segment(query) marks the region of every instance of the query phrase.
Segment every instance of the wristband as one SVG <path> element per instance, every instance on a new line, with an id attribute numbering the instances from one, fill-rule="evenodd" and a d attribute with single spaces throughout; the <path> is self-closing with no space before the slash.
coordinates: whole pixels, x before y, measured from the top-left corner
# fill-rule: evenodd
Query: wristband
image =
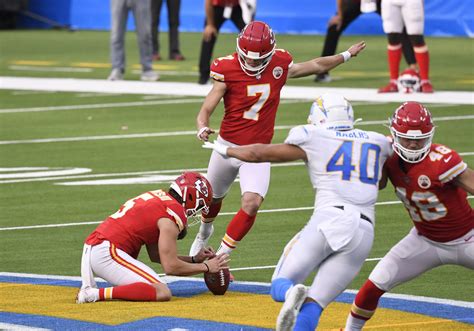
<path id="1" fill-rule="evenodd" d="M 208 264 L 205 262 L 202 263 L 206 266 L 207 270 L 206 272 L 209 272 L 210 270 Z"/>
<path id="2" fill-rule="evenodd" d="M 191 256 L 192 263 L 196 263 L 195 258 L 194 260 L 194 256 Z"/>
<path id="3" fill-rule="evenodd" d="M 197 138 L 201 140 L 202 140 L 201 138 L 201 134 L 206 131 L 210 129 L 206 126 L 207 127 L 202 127 L 197 133 Z"/>
<path id="4" fill-rule="evenodd" d="M 344 62 L 350 61 L 349 60 L 351 57 L 351 53 L 349 51 L 345 51 L 339 54 L 343 56 Z"/>

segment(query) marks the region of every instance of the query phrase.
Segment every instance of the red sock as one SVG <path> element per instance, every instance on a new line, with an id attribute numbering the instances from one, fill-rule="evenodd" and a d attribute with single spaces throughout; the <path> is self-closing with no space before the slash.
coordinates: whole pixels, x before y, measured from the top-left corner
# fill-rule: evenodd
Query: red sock
<path id="1" fill-rule="evenodd" d="M 415 57 L 419 66 L 420 74 L 420 79 L 423 80 L 428 80 L 429 78 L 429 55 L 428 48 L 425 43 L 424 45 L 414 47 Z"/>
<path id="2" fill-rule="evenodd" d="M 99 300 L 104 301 L 102 300 L 118 299 L 130 301 L 156 301 L 156 289 L 152 285 L 142 282 L 132 283 L 132 284 L 113 287 L 99 289 Z"/>
<path id="3" fill-rule="evenodd" d="M 367 320 L 372 316 L 376 309 L 380 298 L 385 292 L 377 287 L 376 287 L 374 283 L 369 280 L 367 280 L 358 292 L 355 298 L 353 306 L 351 310 L 351 314 L 355 317 L 360 319 Z"/>
<path id="4" fill-rule="evenodd" d="M 223 240 L 223 243 L 230 248 L 234 249 L 240 240 L 244 238 L 249 231 L 253 225 L 256 217 L 256 215 L 250 216 L 241 209 L 240 209 L 236 215 L 233 218 L 227 227 L 226 234 Z"/>
<path id="5" fill-rule="evenodd" d="M 220 211 L 221 210 L 222 202 L 222 201 L 210 205 L 209 210 L 207 214 L 202 213 L 202 215 L 204 219 L 208 219 L 210 218 L 212 219 L 216 217 Z"/>
<path id="6" fill-rule="evenodd" d="M 402 45 L 400 44 L 393 45 L 389 44 L 387 49 L 390 78 L 392 80 L 397 80 L 399 75 L 399 69 L 402 53 Z"/>

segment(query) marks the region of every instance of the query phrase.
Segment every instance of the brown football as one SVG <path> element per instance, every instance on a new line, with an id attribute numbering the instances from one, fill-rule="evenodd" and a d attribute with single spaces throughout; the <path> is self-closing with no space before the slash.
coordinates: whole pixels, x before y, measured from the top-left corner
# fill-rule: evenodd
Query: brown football
<path id="1" fill-rule="evenodd" d="M 214 273 L 204 273 L 204 278 L 206 285 L 211 292 L 215 295 L 224 295 L 228 288 L 230 281 L 230 273 L 228 268 L 219 270 L 221 271 Z"/>

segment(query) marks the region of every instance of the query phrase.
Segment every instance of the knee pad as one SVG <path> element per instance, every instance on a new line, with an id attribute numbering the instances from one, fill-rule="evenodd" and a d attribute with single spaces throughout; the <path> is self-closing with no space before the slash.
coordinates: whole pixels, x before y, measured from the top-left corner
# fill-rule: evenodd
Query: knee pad
<path id="1" fill-rule="evenodd" d="M 271 288 L 270 293 L 273 300 L 279 302 L 284 302 L 286 293 L 289 288 L 294 285 L 294 282 L 286 278 L 278 278 L 274 280 L 273 280 L 271 284 Z"/>
<path id="2" fill-rule="evenodd" d="M 411 42 L 413 47 L 418 47 L 423 46 L 425 45 L 424 36 L 422 35 L 409 35 L 410 42 Z"/>
<path id="3" fill-rule="evenodd" d="M 399 33 L 389 33 L 387 34 L 388 42 L 391 45 L 396 45 L 401 44 L 401 34 Z"/>

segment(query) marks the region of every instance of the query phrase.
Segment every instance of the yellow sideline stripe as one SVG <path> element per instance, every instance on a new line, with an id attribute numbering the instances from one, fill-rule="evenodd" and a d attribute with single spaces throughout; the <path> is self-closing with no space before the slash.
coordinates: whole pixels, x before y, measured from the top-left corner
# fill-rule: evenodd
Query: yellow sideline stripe
<path id="1" fill-rule="evenodd" d="M 31 65 L 46 66 L 50 66 L 55 65 L 59 62 L 55 61 L 45 61 L 27 60 L 18 60 L 14 61 L 11 61 L 12 64 L 23 65 Z"/>
<path id="2" fill-rule="evenodd" d="M 111 64 L 109 63 L 103 63 L 85 62 L 74 62 L 70 64 L 73 67 L 78 67 L 95 68 L 111 68 Z"/>
<path id="3" fill-rule="evenodd" d="M 48 316 L 92 322 L 107 325 L 115 325 L 158 316 L 176 317 L 245 325 L 268 328 L 274 328 L 276 318 L 281 307 L 281 303 L 276 303 L 267 295 L 232 292 L 228 292 L 223 296 L 215 296 L 209 293 L 205 293 L 188 298 L 181 298 L 173 297 L 171 301 L 166 303 L 152 302 L 133 302 L 111 301 L 79 305 L 74 302 L 78 289 L 69 287 L 7 283 L 0 283 L 0 311 L 27 314 Z M 438 330 L 473 330 L 472 325 L 416 314 L 380 308 L 375 315 L 367 324 L 366 329 L 395 330 L 433 330 L 434 326 Z M 324 310 L 318 330 L 338 330 L 344 326 L 347 315 L 350 310 L 350 304 L 333 303 Z"/>

